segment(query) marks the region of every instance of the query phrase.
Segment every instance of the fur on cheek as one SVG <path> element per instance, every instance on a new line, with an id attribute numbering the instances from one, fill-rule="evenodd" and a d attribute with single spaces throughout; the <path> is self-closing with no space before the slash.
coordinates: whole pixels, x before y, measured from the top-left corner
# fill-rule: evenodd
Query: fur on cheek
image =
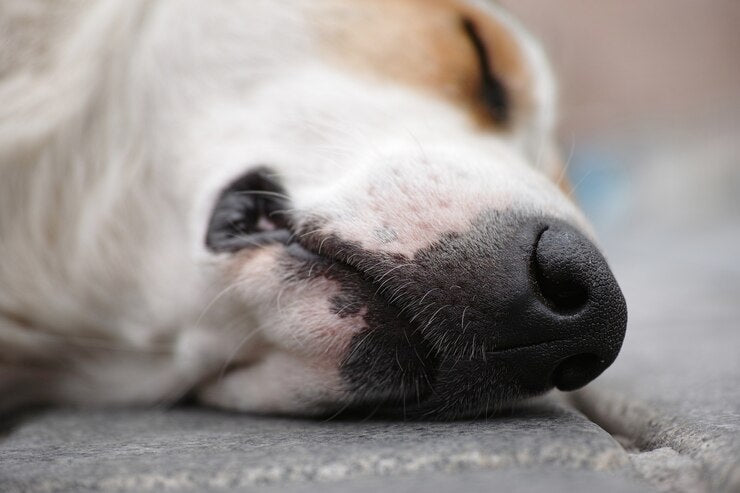
<path id="1" fill-rule="evenodd" d="M 272 346 L 302 357 L 319 358 L 323 361 L 338 367 L 345 355 L 353 336 L 365 328 L 364 312 L 353 307 L 337 307 L 337 300 L 341 300 L 343 288 L 339 281 L 326 277 L 322 274 L 327 267 L 322 259 L 321 265 L 306 265 L 301 267 L 303 273 L 296 275 L 296 266 L 292 261 L 286 262 L 285 246 L 276 245 L 237 256 L 237 301 L 242 303 L 257 322 L 262 340 Z M 341 269 L 340 265 L 327 268 Z"/>
<path id="2" fill-rule="evenodd" d="M 198 392 L 199 399 L 206 403 L 223 408 L 265 413 L 293 414 L 299 409 L 302 414 L 321 413 L 329 410 L 347 396 L 337 367 L 319 359 L 308 359 L 284 352 L 274 351 L 258 362 L 252 365 L 235 369 L 225 375 L 203 385 Z"/>

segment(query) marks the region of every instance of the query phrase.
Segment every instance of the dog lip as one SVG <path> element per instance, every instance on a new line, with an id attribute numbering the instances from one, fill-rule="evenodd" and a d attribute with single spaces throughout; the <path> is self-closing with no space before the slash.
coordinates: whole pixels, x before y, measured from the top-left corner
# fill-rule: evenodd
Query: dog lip
<path id="1" fill-rule="evenodd" d="M 534 348 L 538 348 L 544 346 L 554 343 L 566 341 L 566 338 L 555 338 L 532 343 L 512 346 L 508 346 L 498 347 L 492 350 L 486 352 L 487 355 L 500 355 L 514 352 L 524 350 L 529 350 Z"/>
<path id="2" fill-rule="evenodd" d="M 304 261 L 336 263 L 354 272 L 366 283 L 372 286 L 374 295 L 382 298 L 384 302 L 402 313 L 404 312 L 404 307 L 391 302 L 385 295 L 378 278 L 366 269 L 362 269 L 362 262 L 352 260 L 356 255 L 346 255 L 347 249 L 336 244 L 338 240 L 333 236 L 322 237 L 314 233 L 310 234 L 302 233 L 300 231 L 291 233 L 285 244 L 287 251 L 293 258 Z M 404 317 L 411 327 L 412 324 L 410 320 Z"/>
<path id="3" fill-rule="evenodd" d="M 397 398 L 386 401 L 363 402 L 359 405 L 348 407 L 347 412 L 350 416 L 361 415 L 367 412 L 371 416 L 377 416 L 381 418 L 392 418 L 432 420 L 466 419 L 483 414 L 496 413 L 498 408 L 489 410 L 484 402 L 470 401 L 470 409 L 463 411 L 444 410 L 438 398 L 435 378 L 430 375 L 429 388 L 424 394 L 416 396 L 405 396 L 408 398 Z M 499 348 L 485 352 L 486 356 L 493 358 L 515 356 L 519 351 L 535 351 L 560 342 L 567 342 L 568 338 L 553 338 L 532 343 Z M 548 380 L 548 388 L 553 388 L 552 383 Z M 507 408 L 505 404 L 501 409 Z M 562 357 L 560 361 L 567 359 Z M 509 405 L 515 405 L 512 401 Z M 538 391 L 535 395 L 542 393 Z"/>
<path id="4" fill-rule="evenodd" d="M 309 228 L 313 230 L 308 232 L 303 232 L 304 228 L 299 228 L 291 233 L 290 241 L 286 244 L 290 249 L 292 253 L 303 252 L 303 257 L 298 257 L 307 260 L 324 260 L 338 263 L 358 273 L 368 282 L 375 284 L 376 280 L 372 275 L 361 267 L 360 262 L 355 262 L 352 260 L 353 256 L 344 254 L 345 249 L 335 243 L 339 241 L 332 235 L 322 236 L 316 232 L 321 228 Z"/>
<path id="5" fill-rule="evenodd" d="M 383 287 L 383 277 L 374 272 L 367 260 L 374 256 L 374 252 L 364 252 L 357 243 L 344 241 L 332 234 L 324 235 L 317 232 L 321 229 L 314 226 L 308 234 L 298 232 L 294 237 L 297 245 L 289 246 L 289 253 L 295 252 L 292 258 L 307 259 L 294 268 L 299 275 L 324 276 L 340 283 L 340 295 L 334 298 L 340 300 L 342 308 L 333 312 L 342 317 L 349 313 L 360 313 L 358 308 L 350 312 L 344 311 L 344 306 L 363 307 L 362 317 L 366 326 L 354 336 L 348 352 L 340 365 L 340 370 L 354 401 L 347 408 L 350 414 L 367 410 L 373 413 L 403 415 L 405 410 L 410 413 L 418 406 L 422 406 L 431 398 L 438 362 L 419 331 L 419 323 L 412 318 L 409 309 Z M 368 361 L 375 361 L 369 366 Z"/>
<path id="6" fill-rule="evenodd" d="M 321 258 L 342 264 L 361 274 L 369 282 L 377 284 L 383 279 L 366 266 L 372 264 L 380 264 L 392 259 L 384 257 L 382 253 L 365 250 L 357 242 L 340 239 L 335 233 L 321 234 L 321 227 L 313 223 L 309 223 L 295 229 L 292 240 L 300 245 L 306 250 Z M 408 262 L 407 258 L 393 259 L 394 260 Z M 372 259 L 374 262 L 365 262 Z M 387 266 L 392 267 L 394 263 Z"/>
<path id="7" fill-rule="evenodd" d="M 308 261 L 331 260 L 316 253 L 302 245 L 300 242 L 292 241 L 291 242 L 289 237 L 288 241 L 284 242 L 288 254 L 295 258 L 299 260 Z"/>

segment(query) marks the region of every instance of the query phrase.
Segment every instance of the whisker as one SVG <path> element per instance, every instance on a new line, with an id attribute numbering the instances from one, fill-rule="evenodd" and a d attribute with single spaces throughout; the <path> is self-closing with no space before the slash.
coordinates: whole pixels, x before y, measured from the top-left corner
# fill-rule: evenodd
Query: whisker
<path id="1" fill-rule="evenodd" d="M 299 234 L 301 238 L 305 238 L 307 236 L 314 235 L 312 234 L 318 233 L 324 230 L 326 228 L 320 227 L 320 228 Z"/>
<path id="2" fill-rule="evenodd" d="M 294 213 L 298 211 L 300 211 L 300 209 L 296 208 L 289 208 L 285 209 L 280 209 L 274 210 L 268 213 L 268 216 L 279 215 L 289 215 Z"/>
<path id="3" fill-rule="evenodd" d="M 571 144 L 568 157 L 557 179 L 556 183 L 561 183 L 567 175 L 567 172 L 572 162 L 572 159 L 574 155 L 575 145 L 575 133 L 571 133 Z"/>
<path id="4" fill-rule="evenodd" d="M 34 334 L 34 336 L 50 340 L 56 343 L 60 343 L 64 345 L 94 349 L 99 349 L 111 351 L 144 354 L 169 355 L 175 353 L 170 343 L 163 344 L 153 343 L 146 348 L 129 345 L 125 343 L 118 343 L 102 337 L 66 335 L 40 332 Z"/>
<path id="5" fill-rule="evenodd" d="M 357 343 L 354 346 L 348 355 L 346 359 L 348 362 L 354 355 L 370 336 L 373 332 L 370 330 L 368 330 L 366 335 Z"/>
<path id="6" fill-rule="evenodd" d="M 573 197 L 578 188 L 580 187 L 592 172 L 593 170 L 594 169 L 589 169 L 573 187 L 570 191 L 569 193 L 569 197 Z"/>
<path id="7" fill-rule="evenodd" d="M 340 308 L 336 313 L 337 316 L 341 318 L 343 312 L 347 309 L 358 304 L 357 302 L 349 302 Z"/>
<path id="8" fill-rule="evenodd" d="M 393 280 L 393 278 L 389 278 L 381 282 L 379 281 L 385 277 L 393 271 L 403 267 L 407 267 L 413 264 L 407 263 L 409 264 L 402 264 L 393 268 L 389 270 L 379 278 L 376 282 L 380 283 L 374 294 L 376 296 L 384 289 L 387 284 Z"/>
<path id="9" fill-rule="evenodd" d="M 440 311 L 447 307 L 448 307 L 452 306 L 448 304 L 440 307 L 434 312 L 427 323 L 421 331 L 421 333 L 424 333 L 428 327 L 429 327 L 436 316 Z"/>
<path id="10" fill-rule="evenodd" d="M 223 363 L 218 373 L 217 382 L 223 379 L 225 375 L 226 371 L 230 364 L 234 361 L 238 354 L 243 348 L 246 343 L 251 339 L 260 333 L 264 328 L 266 324 L 261 324 L 254 328 L 240 340 L 238 344 L 236 344 L 233 350 L 227 357 Z"/>
<path id="11" fill-rule="evenodd" d="M 196 321 L 194 325 L 195 328 L 199 327 L 202 320 L 207 313 L 214 305 L 218 300 L 228 292 L 247 283 L 247 280 L 240 280 L 233 283 L 222 290 L 214 296 L 211 300 L 204 308 L 201 312 Z"/>
<path id="12" fill-rule="evenodd" d="M 336 412 L 321 422 L 325 423 L 334 419 L 338 416 L 343 412 L 348 409 L 351 404 L 352 406 L 352 401 L 348 399 L 346 403 L 339 408 Z"/>
<path id="13" fill-rule="evenodd" d="M 242 191 L 235 192 L 235 194 L 242 195 L 260 195 L 271 196 L 281 198 L 286 200 L 290 200 L 289 196 L 285 194 L 277 192 L 264 190 L 244 190 Z"/>
<path id="14" fill-rule="evenodd" d="M 389 298 L 389 300 L 388 298 L 389 303 L 393 304 L 399 299 L 403 296 L 403 289 L 408 285 L 413 283 L 413 281 L 409 281 L 405 283 L 396 288 Z"/>
<path id="15" fill-rule="evenodd" d="M 422 314 L 432 306 L 434 306 L 436 303 L 433 302 L 428 304 L 414 315 L 409 321 L 410 324 L 414 322 L 414 320 Z"/>
<path id="16" fill-rule="evenodd" d="M 438 290 L 441 288 L 432 288 L 426 292 L 422 297 L 417 304 L 420 305 L 424 302 L 425 298 L 432 292 L 436 290 Z"/>

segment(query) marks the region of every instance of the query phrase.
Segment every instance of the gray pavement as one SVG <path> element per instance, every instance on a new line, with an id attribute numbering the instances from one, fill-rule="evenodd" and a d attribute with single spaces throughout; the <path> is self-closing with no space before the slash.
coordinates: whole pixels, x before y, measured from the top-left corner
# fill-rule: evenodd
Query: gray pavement
<path id="1" fill-rule="evenodd" d="M 447 484 L 449 492 L 457 488 L 462 477 L 472 490 L 490 491 L 486 476 L 468 479 L 463 473 L 470 471 L 526 471 L 546 466 L 554 478 L 558 471 L 591 471 L 596 474 L 582 481 L 597 481 L 599 472 L 627 491 L 638 491 L 627 453 L 609 434 L 573 410 L 551 400 L 532 404 L 510 415 L 487 421 L 447 423 L 411 423 L 368 421 L 339 421 L 323 422 L 257 417 L 197 409 L 122 411 L 86 411 L 60 410 L 39 414 L 18 425 L 0 445 L 0 491 L 159 491 L 163 489 L 246 489 L 273 484 L 291 491 L 312 488 L 304 482 L 342 482 L 359 477 L 369 490 L 373 484 L 396 484 L 392 478 L 419 475 L 428 479 L 454 474 L 439 485 Z M 558 479 L 565 485 L 582 479 L 566 475 Z M 406 478 L 407 489 L 413 487 Z"/>

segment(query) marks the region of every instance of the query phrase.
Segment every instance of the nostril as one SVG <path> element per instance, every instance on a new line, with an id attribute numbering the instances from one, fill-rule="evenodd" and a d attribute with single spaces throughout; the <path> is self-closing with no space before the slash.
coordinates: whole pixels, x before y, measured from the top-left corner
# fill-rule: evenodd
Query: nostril
<path id="1" fill-rule="evenodd" d="M 547 306 L 553 311 L 561 313 L 572 313 L 585 306 L 588 300 L 588 292 L 584 283 L 580 282 L 572 261 L 572 254 L 567 243 L 561 236 L 545 229 L 538 237 L 532 257 L 531 266 L 531 277 L 534 290 L 538 293 Z"/>
<path id="2" fill-rule="evenodd" d="M 552 373 L 552 382 L 555 387 L 563 391 L 570 391 L 582 387 L 597 377 L 605 368 L 605 360 L 592 353 L 584 353 L 570 357 L 559 363 Z"/>
<path id="3" fill-rule="evenodd" d="M 618 285 L 598 247 L 574 227 L 553 219 L 546 228 L 536 237 L 529 262 L 529 294 L 523 334 L 534 340 L 543 340 L 549 337 L 556 341 L 546 345 L 546 349 L 531 353 L 526 362 L 535 376 L 531 378 L 532 388 L 553 387 L 566 391 L 578 389 L 596 378 L 615 360 L 624 338 L 626 323 L 626 306 Z"/>
<path id="4" fill-rule="evenodd" d="M 545 302 L 553 311 L 563 313 L 575 312 L 586 304 L 588 300 L 588 294 L 586 288 L 578 283 L 574 279 L 570 279 L 561 272 L 549 272 L 543 269 L 539 263 L 533 262 L 533 282 L 537 291 Z"/>

